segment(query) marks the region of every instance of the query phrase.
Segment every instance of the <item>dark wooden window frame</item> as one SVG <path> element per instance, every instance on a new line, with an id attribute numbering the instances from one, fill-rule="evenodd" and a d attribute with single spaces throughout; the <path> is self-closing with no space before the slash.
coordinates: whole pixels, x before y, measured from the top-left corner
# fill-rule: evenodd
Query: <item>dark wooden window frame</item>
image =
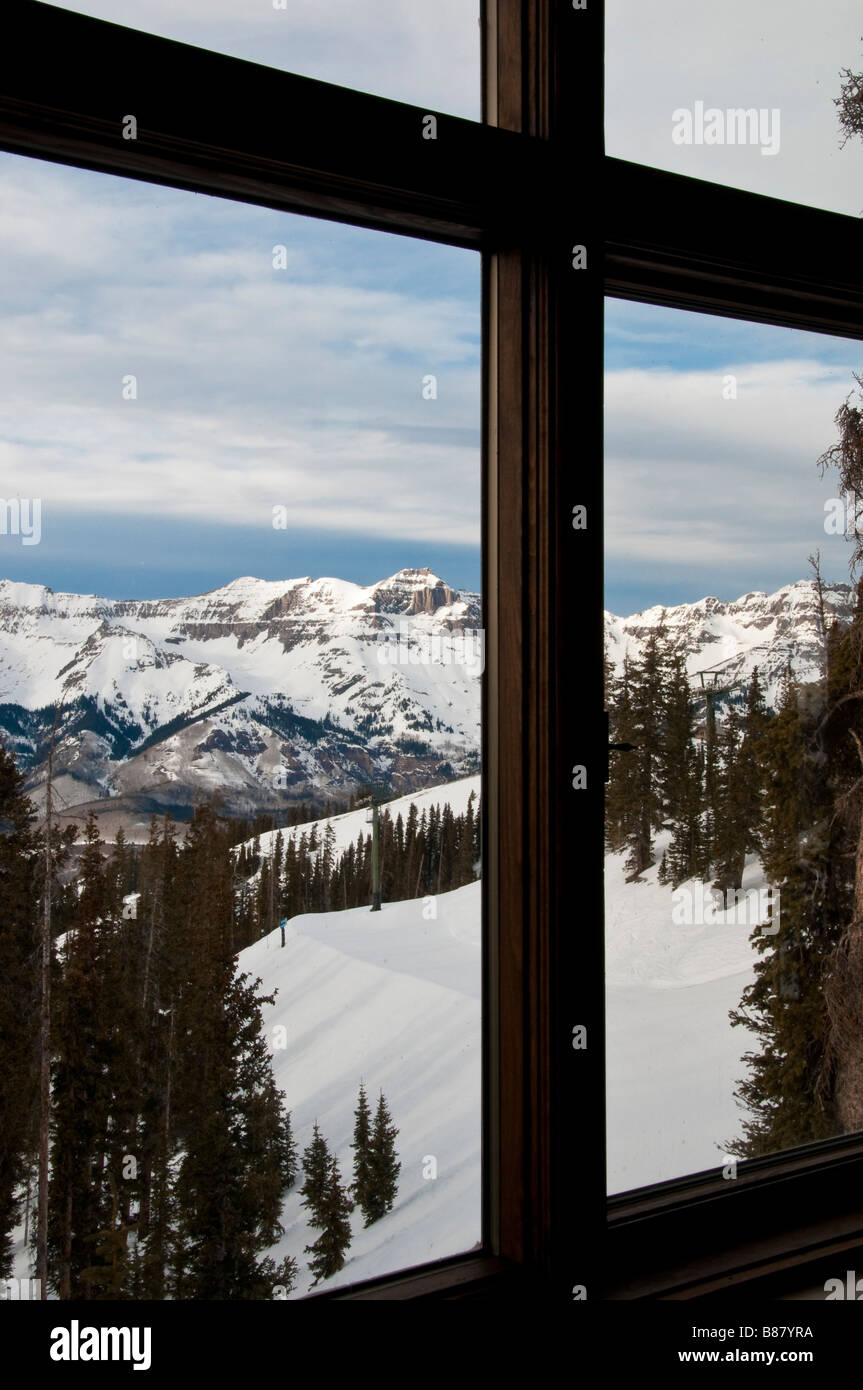
<path id="1" fill-rule="evenodd" d="M 475 248 L 483 253 L 486 663 L 484 788 L 486 976 L 484 992 L 484 1238 L 482 1251 L 314 1298 L 318 1301 L 539 1297 L 567 1303 L 582 1285 L 589 1300 L 717 1297 L 741 1291 L 774 1293 L 837 1256 L 863 1255 L 863 1142 L 853 1137 L 742 1166 L 733 1184 L 709 1173 L 605 1201 L 602 901 L 602 802 L 607 739 L 602 706 L 602 294 L 863 338 L 863 282 L 857 221 L 609 159 L 602 145 L 602 4 L 576 11 L 570 0 L 485 0 L 483 8 L 484 125 L 438 113 L 438 139 L 422 139 L 424 109 L 362 94 L 85 18 L 30 0 L 4 0 L 0 149 L 269 207 Z M 123 117 L 138 119 L 138 140 L 122 139 Z M 575 505 L 587 506 L 587 530 L 572 529 Z M 587 1028 L 587 1049 L 573 1048 L 573 1028 Z M 586 247 L 587 268 L 573 268 L 576 246 Z M 573 768 L 586 768 L 587 786 L 574 789 Z"/>

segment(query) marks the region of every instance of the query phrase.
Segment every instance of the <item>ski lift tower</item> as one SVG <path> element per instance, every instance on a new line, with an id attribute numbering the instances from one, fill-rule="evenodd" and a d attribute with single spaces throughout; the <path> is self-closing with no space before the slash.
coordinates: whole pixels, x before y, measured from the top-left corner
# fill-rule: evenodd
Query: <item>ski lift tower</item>
<path id="1" fill-rule="evenodd" d="M 381 910 L 380 860 L 379 849 L 379 806 L 385 800 L 389 790 L 385 783 L 372 783 L 366 796 L 355 802 L 358 807 L 367 806 L 366 824 L 372 824 L 372 912 Z"/>
<path id="2" fill-rule="evenodd" d="M 732 658 L 728 661 L 719 663 L 715 666 L 692 674 L 690 678 L 693 690 L 697 692 L 696 699 L 693 703 L 699 703 L 703 697 L 706 706 L 710 706 L 711 702 L 718 697 L 729 693 L 738 686 L 746 683 L 742 678 L 732 678 L 725 668 L 736 658 Z M 698 676 L 699 684 L 695 685 L 695 677 Z"/>
<path id="3" fill-rule="evenodd" d="M 738 653 L 717 663 L 713 666 L 691 674 L 689 678 L 692 690 L 697 693 L 693 703 L 698 703 L 702 698 L 708 706 L 714 698 L 724 695 L 741 686 L 748 686 L 748 679 L 742 676 L 732 677 L 730 669 L 739 659 L 742 654 Z M 760 644 L 748 649 L 749 655 L 753 652 L 775 652 L 776 648 L 768 644 Z"/>

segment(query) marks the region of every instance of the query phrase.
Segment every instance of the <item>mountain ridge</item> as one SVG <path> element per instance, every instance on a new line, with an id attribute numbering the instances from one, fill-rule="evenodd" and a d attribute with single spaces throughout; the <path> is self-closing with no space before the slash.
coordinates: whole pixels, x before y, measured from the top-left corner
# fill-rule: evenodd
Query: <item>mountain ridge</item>
<path id="1" fill-rule="evenodd" d="M 817 586 L 814 580 L 802 579 L 783 586 L 770 595 L 760 590 L 750 591 L 736 600 L 722 600 L 709 596 L 691 603 L 672 606 L 655 605 L 623 619 L 606 611 L 604 616 L 607 660 L 615 675 L 620 672 L 625 655 L 639 656 L 650 633 L 663 625 L 671 640 L 685 650 L 687 670 L 694 686 L 700 684 L 701 673 L 717 672 L 725 683 L 746 684 L 757 665 L 768 705 L 775 708 L 783 675 L 790 661 L 794 676 L 802 682 L 817 681 L 821 675 L 824 645 L 820 630 Z M 823 584 L 826 620 L 849 621 L 854 610 L 854 592 L 850 583 Z"/>
<path id="2" fill-rule="evenodd" d="M 453 588 L 427 567 L 403 569 L 370 586 L 328 577 L 267 581 L 244 575 L 206 593 L 174 599 L 113 599 L 55 591 L 47 586 L 0 580 L 0 731 L 30 775 L 30 796 L 40 802 L 54 708 L 61 709 L 56 757 L 58 799 L 80 816 L 90 809 L 134 819 L 164 811 L 187 820 L 196 804 L 218 790 L 230 815 L 281 809 L 299 801 L 345 798 L 362 782 L 379 779 L 404 792 L 477 771 L 479 754 L 479 663 L 470 647 L 481 644 L 480 596 Z"/>
<path id="3" fill-rule="evenodd" d="M 179 822 L 190 820 L 195 806 L 217 793 L 228 815 L 286 812 L 300 801 L 322 807 L 327 799 L 346 802 L 359 785 L 376 780 L 400 795 L 478 772 L 480 752 L 480 681 L 484 652 L 480 596 L 451 586 L 428 567 L 403 569 L 369 586 L 329 577 L 269 581 L 246 575 L 202 594 L 166 599 L 114 599 L 54 591 L 50 587 L 0 579 L 0 737 L 13 748 L 28 777 L 28 789 L 37 806 L 44 800 L 45 768 L 55 709 L 59 709 L 55 769 L 60 818 L 78 822 L 93 808 L 110 839 L 121 823 L 126 833 L 142 839 L 151 815 L 169 813 Z M 729 601 L 710 596 L 687 604 L 650 607 L 626 618 L 605 613 L 607 657 L 612 674 L 619 672 L 626 654 L 637 656 L 659 625 L 683 649 L 694 690 L 715 671 L 724 685 L 742 690 L 756 664 L 773 707 L 788 663 L 801 682 L 819 679 L 823 652 L 815 581 L 803 579 L 768 594 L 756 589 Z M 824 585 L 827 616 L 847 622 L 854 608 L 850 584 Z"/>

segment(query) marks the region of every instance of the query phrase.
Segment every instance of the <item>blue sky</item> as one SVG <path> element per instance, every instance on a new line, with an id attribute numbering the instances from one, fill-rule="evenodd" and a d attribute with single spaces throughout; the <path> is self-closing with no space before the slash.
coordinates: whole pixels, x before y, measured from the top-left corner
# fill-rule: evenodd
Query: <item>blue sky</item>
<path id="1" fill-rule="evenodd" d="M 480 267 L 476 253 L 307 219 L 5 155 L 0 158 L 5 197 L 0 214 L 0 370 L 6 389 L 0 402 L 0 497 L 42 498 L 42 542 L 36 547 L 0 534 L 0 574 L 63 589 L 134 598 L 200 592 L 247 573 L 269 579 L 328 574 L 368 584 L 404 567 L 427 565 L 455 587 L 479 589 Z M 807 555 L 820 546 L 828 578 L 846 579 L 848 546 L 824 531 L 824 502 L 834 491 L 814 462 L 834 438 L 833 417 L 863 360 L 854 342 L 609 300 L 607 308 L 607 607 L 624 614 L 649 606 L 777 588 L 807 574 Z M 724 377 L 737 376 L 737 399 L 722 400 Z M 122 399 L 123 381 L 135 375 L 137 399 Z M 286 529 L 273 529 L 273 507 L 285 507 Z M 437 398 L 423 399 L 423 380 L 437 378 Z M 273 268 L 273 247 L 285 247 L 286 268 Z"/>
<path id="2" fill-rule="evenodd" d="M 0 374 L 0 496 L 43 497 L 43 541 L 33 548 L 0 534 L 0 574 L 105 594 L 164 595 L 210 588 L 245 572 L 271 579 L 324 572 L 368 583 L 406 565 L 428 565 L 457 587 L 479 588 L 480 272 L 477 255 L 2 155 L 3 205 L 0 211 Z M 607 605 L 618 612 L 776 587 L 808 574 L 807 555 L 818 547 L 828 579 L 847 579 L 848 544 L 824 531 L 824 503 L 836 490 L 814 462 L 835 437 L 833 416 L 863 364 L 855 342 L 612 301 L 607 314 Z M 863 211 L 863 142 L 841 148 L 835 103 L 842 67 L 863 68 L 863 32 L 857 0 L 831 0 L 829 24 L 813 23 L 809 0 L 733 0 L 714 8 L 680 0 L 606 0 L 606 144 L 610 154 L 857 216 Z M 231 0 L 80 0 L 68 9 L 475 120 L 480 116 L 477 0 L 374 0 L 288 0 L 282 5 Z M 770 158 L 753 146 L 675 144 L 672 112 L 696 104 L 779 110 L 782 142 Z M 137 376 L 137 400 L 122 401 L 119 384 L 129 372 Z M 438 399 L 423 401 L 420 382 L 430 372 L 438 379 Z M 271 528 L 275 504 L 289 508 L 288 529 Z M 287 267 L 273 271 L 270 254 L 277 243 L 286 247 Z M 721 397 L 727 374 L 737 377 L 736 399 Z"/>
<path id="3" fill-rule="evenodd" d="M 111 596 L 154 597 L 200 592 L 249 573 L 268 579 L 329 575 L 369 584 L 405 567 L 427 565 L 455 587 L 480 588 L 480 259 L 471 252 L 265 210 L 8 155 L 0 155 L 4 198 L 0 214 L 0 371 L 0 497 L 41 498 L 42 540 L 27 547 L 17 535 L 0 535 L 0 576 Z M 285 528 L 273 529 L 274 508 L 284 508 Z"/>

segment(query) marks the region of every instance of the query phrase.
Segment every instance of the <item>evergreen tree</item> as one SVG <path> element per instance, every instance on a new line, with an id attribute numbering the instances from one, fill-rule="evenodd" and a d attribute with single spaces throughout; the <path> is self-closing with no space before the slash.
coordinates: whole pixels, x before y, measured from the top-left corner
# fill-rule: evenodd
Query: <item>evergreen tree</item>
<path id="1" fill-rule="evenodd" d="M 109 1211 L 105 1166 L 113 1104 L 113 1067 L 115 1060 L 115 1029 L 110 988 L 109 937 L 110 890 L 96 816 L 89 813 L 80 865 L 78 902 L 73 926 L 68 935 L 55 995 L 56 1062 L 53 1091 L 52 1146 L 48 1241 L 56 1272 L 56 1286 L 60 1299 L 89 1297 L 89 1292 L 81 1272 L 92 1263 L 90 1241 L 107 1223 Z"/>
<path id="2" fill-rule="evenodd" d="M 177 1241 L 170 1272 L 174 1296 L 202 1299 L 244 1299 L 267 1296 L 266 1289 L 277 1276 L 271 1261 L 259 1258 L 278 1234 L 283 1181 L 280 1157 L 282 1115 L 279 1094 L 273 1082 L 270 1057 L 262 1031 L 261 1006 L 274 998 L 257 995 L 258 982 L 236 973 L 232 945 L 232 867 L 228 832 L 211 807 L 198 809 L 183 845 L 175 895 L 173 1011 L 176 1020 L 173 1044 L 172 1143 L 183 1152 L 175 1187 Z"/>
<path id="3" fill-rule="evenodd" d="M 371 1113 L 363 1083 L 361 1081 L 355 1113 L 354 1137 L 351 1147 L 354 1149 L 352 1195 L 367 1221 L 374 1209 L 373 1203 L 372 1157 L 371 1140 L 372 1134 Z"/>
<path id="4" fill-rule="evenodd" d="M 818 753 L 825 753 L 833 771 L 831 824 L 837 839 L 831 866 L 842 865 L 844 896 L 835 919 L 838 924 L 826 974 L 824 994 L 828 1022 L 827 1049 L 821 1093 L 830 1092 L 838 1130 L 847 1134 L 863 1129 L 863 579 L 857 584 L 855 612 L 841 648 L 828 649 L 828 689 L 833 701 L 819 732 L 823 735 Z"/>
<path id="5" fill-rule="evenodd" d="M 335 1156 L 329 1156 L 327 1163 L 319 1204 L 310 1221 L 310 1225 L 321 1230 L 321 1234 L 313 1244 L 305 1247 L 306 1252 L 312 1255 L 309 1266 L 315 1277 L 312 1287 L 341 1270 L 345 1263 L 345 1253 L 349 1247 L 352 1233 L 349 1218 L 353 1206 L 342 1184 L 339 1169 Z"/>
<path id="6" fill-rule="evenodd" d="M 741 889 L 746 854 L 761 852 L 765 799 L 764 741 L 770 721 L 764 704 L 758 670 L 756 666 L 748 687 L 745 711 L 742 716 L 736 708 L 729 710 L 719 742 L 719 764 L 713 788 L 715 803 L 715 824 L 712 837 L 713 860 L 716 868 L 716 887 L 726 892 Z M 784 682 L 793 684 L 793 676 L 789 668 Z"/>
<path id="7" fill-rule="evenodd" d="M 384 1097 L 381 1091 L 375 1115 L 370 1144 L 370 1191 L 365 1225 L 369 1226 L 392 1209 L 398 1189 L 398 1176 L 401 1167 L 395 1147 L 395 1140 L 399 1132 L 394 1125 Z"/>
<path id="8" fill-rule="evenodd" d="M 703 746 L 704 750 L 703 764 L 704 810 L 702 836 L 704 860 L 703 874 L 706 879 L 716 859 L 717 830 L 720 818 L 719 799 L 719 756 L 715 706 L 709 692 L 706 699 Z"/>
<path id="9" fill-rule="evenodd" d="M 755 981 L 744 990 L 741 1006 L 730 1015 L 733 1026 L 745 1026 L 759 1040 L 759 1049 L 745 1053 L 750 1075 L 739 1084 L 736 1094 L 751 1116 L 743 1124 L 744 1138 L 728 1145 L 726 1150 L 748 1158 L 824 1138 L 836 1131 L 833 1107 L 825 1081 L 828 1021 L 824 993 L 825 971 L 836 936 L 843 895 L 835 874 L 842 860 L 836 853 L 835 825 L 830 818 L 829 757 L 816 756 L 815 731 L 801 716 L 797 686 L 789 670 L 784 679 L 777 715 L 764 733 L 762 757 L 766 776 L 766 794 L 763 861 L 768 884 L 779 890 L 780 910 L 767 934 L 757 927 L 751 938 L 760 956 L 755 968 Z"/>
<path id="10" fill-rule="evenodd" d="M 685 880 L 701 876 L 706 871 L 703 826 L 703 754 L 695 744 L 694 709 L 683 655 L 676 653 L 670 658 L 664 692 L 664 721 L 661 736 L 660 760 L 664 814 L 673 826 L 672 840 L 668 852 L 666 871 L 675 887 Z"/>
<path id="11" fill-rule="evenodd" d="M 128 1297 L 130 1290 L 130 1258 L 127 1246 L 129 1231 L 128 1224 L 121 1218 L 119 1196 L 113 1176 L 109 1171 L 109 1183 L 112 1199 L 109 1223 L 98 1232 L 85 1238 L 85 1244 L 93 1247 L 94 1262 L 81 1270 L 79 1278 L 91 1299 L 116 1300 Z"/>
<path id="12" fill-rule="evenodd" d="M 310 1223 L 317 1224 L 317 1216 L 321 1213 L 323 1199 L 326 1186 L 330 1160 L 329 1148 L 325 1137 L 321 1135 L 317 1122 L 315 1120 L 312 1139 L 303 1154 L 302 1164 L 305 1175 L 305 1180 L 300 1190 L 302 1202 L 311 1212 Z"/>
<path id="13" fill-rule="evenodd" d="M 178 1222 L 181 1244 L 175 1277 L 178 1296 L 200 1299 L 245 1299 L 270 1296 L 265 1291 L 269 1281 L 283 1282 L 259 1256 L 282 1234 L 279 1219 L 283 1189 L 281 1097 L 272 1080 L 269 1055 L 261 1029 L 260 1007 L 274 998 L 257 995 L 257 983 L 242 974 L 230 982 L 218 1014 L 208 1021 L 207 1064 L 201 1079 L 201 1095 L 192 1112 L 194 1136 L 189 1133 L 177 1183 Z"/>
<path id="14" fill-rule="evenodd" d="M 764 772 L 762 760 L 764 739 L 770 720 L 764 701 L 758 667 L 755 666 L 748 686 L 746 706 L 743 721 L 739 764 L 742 777 L 741 799 L 743 819 L 747 827 L 745 848 L 747 853 L 760 853 L 762 846 L 762 827 L 765 805 L 765 791 Z"/>
<path id="15" fill-rule="evenodd" d="M 749 818 L 751 795 L 747 786 L 748 766 L 742 750 L 742 722 L 738 711 L 733 708 L 728 710 L 718 739 L 719 767 L 717 779 L 717 820 L 714 832 L 713 850 L 716 875 L 715 886 L 726 894 L 741 889 L 747 846 L 751 837 Z"/>
<path id="16" fill-rule="evenodd" d="M 634 754 L 629 753 L 610 759 L 609 778 L 606 790 L 606 842 L 611 853 L 618 853 L 624 850 L 635 827 L 637 811 L 635 807 L 630 762 Z M 610 688 L 609 703 L 611 740 L 618 743 L 635 742 L 635 714 L 633 700 L 632 660 L 627 654 L 623 660 L 621 674 Z"/>
<path id="17" fill-rule="evenodd" d="M 38 967 L 38 910 L 42 840 L 34 828 L 35 814 L 24 790 L 24 780 L 11 753 L 0 743 L 0 969 L 0 1120 L 0 1279 L 12 1273 L 12 1233 L 18 1218 L 20 1186 L 29 1170 L 29 1158 L 36 1146 L 37 1069 L 39 972 Z"/>
<path id="18" fill-rule="evenodd" d="M 282 1180 L 282 1191 L 286 1191 L 293 1187 L 297 1176 L 298 1164 L 297 1146 L 293 1137 L 291 1112 L 283 1107 L 278 1143 L 278 1150 L 279 1162 Z"/>
<path id="19" fill-rule="evenodd" d="M 612 846 L 628 850 L 625 866 L 629 881 L 636 881 L 653 863 L 653 835 L 663 824 L 662 748 L 666 713 L 664 681 L 668 654 L 668 644 L 664 627 L 661 623 L 646 639 L 640 658 L 626 660 L 620 684 L 616 685 L 613 718 L 614 742 L 632 742 L 636 748 L 614 760 L 608 796 Z"/>

